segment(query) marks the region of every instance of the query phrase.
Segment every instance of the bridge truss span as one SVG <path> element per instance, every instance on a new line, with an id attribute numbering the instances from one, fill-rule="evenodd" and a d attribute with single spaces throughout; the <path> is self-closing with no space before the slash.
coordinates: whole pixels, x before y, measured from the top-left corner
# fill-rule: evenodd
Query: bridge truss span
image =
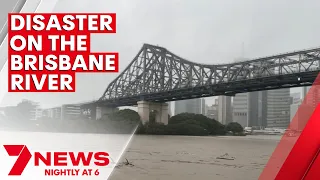
<path id="1" fill-rule="evenodd" d="M 164 48 L 148 44 L 144 44 L 137 55 L 127 67 L 115 80 L 111 82 L 98 102 L 111 106 L 123 106 L 136 105 L 137 101 L 144 100 L 149 101 L 162 102 L 221 95 L 234 95 L 238 93 L 273 89 L 294 87 L 311 85 L 319 72 L 320 66 L 320 48 L 292 52 L 278 55 L 240 62 L 225 64 L 214 65 L 202 64 L 189 61 L 176 55 Z"/>

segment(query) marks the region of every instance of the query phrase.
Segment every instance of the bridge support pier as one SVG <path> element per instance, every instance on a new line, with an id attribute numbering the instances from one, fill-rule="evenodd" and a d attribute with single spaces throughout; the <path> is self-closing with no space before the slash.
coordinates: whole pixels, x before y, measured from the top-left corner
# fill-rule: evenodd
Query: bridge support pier
<path id="1" fill-rule="evenodd" d="M 166 126 L 168 123 L 168 104 L 166 103 L 157 103 L 145 101 L 140 101 L 136 104 L 138 104 L 138 113 L 143 123 L 144 124 L 149 121 L 149 119 L 150 111 L 152 110 L 156 111 L 156 122 L 165 124 Z"/>

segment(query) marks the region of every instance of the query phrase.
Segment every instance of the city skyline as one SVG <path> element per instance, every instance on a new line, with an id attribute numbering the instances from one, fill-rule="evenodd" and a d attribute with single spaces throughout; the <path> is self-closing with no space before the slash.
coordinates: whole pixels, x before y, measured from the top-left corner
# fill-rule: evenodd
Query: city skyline
<path id="1" fill-rule="evenodd" d="M 36 102 L 39 102 L 39 106 L 43 109 L 53 108 L 61 106 L 65 104 L 73 104 L 73 103 L 68 103 L 60 104 L 58 103 L 54 105 L 44 106 L 46 105 L 41 104 L 41 101 L 38 101 L 32 98 L 29 98 L 28 100 Z M 11 102 L 3 103 L 3 101 L 0 101 L 0 107 L 13 106 L 17 105 L 19 103 L 25 99 L 27 99 L 28 98 L 22 98 L 20 99 L 16 99 L 16 101 L 15 102 Z M 215 104 L 215 100 L 219 98 L 219 96 L 214 96 L 210 97 L 202 98 L 205 102 L 205 106 L 206 105 L 210 106 Z M 303 92 L 302 88 L 304 87 L 299 87 L 297 88 L 290 88 L 290 94 L 299 93 L 303 100 Z M 174 105 L 176 101 L 169 101 L 171 102 L 166 102 L 171 104 L 171 111 L 174 112 L 175 110 L 175 105 Z M 88 101 L 98 100 L 94 98 L 93 99 L 81 101 L 82 102 L 74 102 L 75 105 L 77 103 L 90 102 Z M 126 108 L 132 109 L 136 109 L 136 107 L 128 106 L 122 106 L 121 109 Z M 232 101 L 234 100 L 234 96 L 231 100 Z M 240 94 L 244 94 L 246 93 L 242 93 Z M 197 97 L 196 99 L 198 99 Z"/>
<path id="2" fill-rule="evenodd" d="M 298 108 L 301 104 L 303 97 L 300 93 L 289 93 L 288 89 L 281 89 L 277 90 L 273 90 L 247 93 L 243 93 L 232 98 L 227 96 L 220 96 L 216 99 L 214 104 L 210 106 L 206 105 L 204 98 L 191 99 L 187 100 L 177 101 L 174 104 L 174 112 L 173 116 L 181 113 L 188 113 L 201 114 L 214 119 L 225 125 L 231 122 L 236 122 L 245 127 L 257 127 L 280 128 L 286 128 L 287 126 L 295 115 Z M 14 106 L 7 107 L 10 109 L 19 107 L 22 103 L 29 102 L 34 108 L 31 113 L 32 114 L 29 120 L 36 120 L 42 117 L 69 119 L 75 118 L 82 114 L 82 111 L 79 105 L 65 105 L 53 108 L 40 108 L 40 103 L 24 99 L 22 101 Z M 319 98 L 318 91 L 306 100 L 308 105 L 313 105 L 314 98 Z M 0 107 L 0 113 L 5 115 L 6 107 L 4 107 Z M 236 117 L 239 115 L 246 117 L 242 120 Z M 97 108 L 98 119 L 102 114 L 102 112 L 98 112 Z M 246 110 L 239 114 L 239 108 Z M 308 91 L 311 87 L 307 87 L 303 90 Z M 246 101 L 240 103 L 239 99 L 239 98 Z M 279 115 L 283 116 L 281 120 L 279 122 Z M 259 107 L 261 103 L 267 105 Z M 282 98 L 287 98 L 286 101 L 280 99 Z M 278 103 L 279 99 L 283 103 Z M 275 114 L 273 114 L 277 111 L 281 112 Z M 132 109 L 138 112 L 140 110 Z M 179 109 L 175 109 L 178 105 Z M 287 111 L 284 114 L 283 111 Z M 252 109 L 253 107 L 257 110 Z M 170 110 L 168 112 L 170 115 Z M 106 112 L 110 110 L 104 111 Z"/>

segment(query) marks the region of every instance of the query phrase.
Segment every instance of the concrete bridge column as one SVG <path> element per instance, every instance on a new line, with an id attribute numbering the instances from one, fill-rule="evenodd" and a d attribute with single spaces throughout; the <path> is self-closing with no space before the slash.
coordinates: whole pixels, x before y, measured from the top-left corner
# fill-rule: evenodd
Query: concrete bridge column
<path id="1" fill-rule="evenodd" d="M 169 121 L 168 116 L 169 112 L 169 108 L 167 103 L 161 103 L 161 110 L 159 114 L 161 115 L 160 122 L 166 125 L 168 124 L 168 119 Z"/>
<path id="2" fill-rule="evenodd" d="M 150 103 L 150 108 L 151 110 L 155 110 L 156 114 L 155 121 L 159 123 L 162 123 L 166 125 L 168 124 L 168 112 L 169 114 L 168 108 L 168 104 L 166 103 Z"/>
<path id="3" fill-rule="evenodd" d="M 139 101 L 138 103 L 137 101 L 138 107 L 138 113 L 140 116 L 142 123 L 144 124 L 149 121 L 150 107 L 150 106 L 149 102 L 145 101 Z"/>
<path id="4" fill-rule="evenodd" d="M 166 103 L 158 103 L 143 101 L 139 101 L 138 104 L 138 114 L 139 114 L 141 119 L 144 124 L 147 122 L 149 122 L 149 115 L 151 110 L 153 110 L 156 112 L 156 116 L 155 118 L 156 122 L 165 124 L 166 126 L 168 123 L 168 104 Z"/>

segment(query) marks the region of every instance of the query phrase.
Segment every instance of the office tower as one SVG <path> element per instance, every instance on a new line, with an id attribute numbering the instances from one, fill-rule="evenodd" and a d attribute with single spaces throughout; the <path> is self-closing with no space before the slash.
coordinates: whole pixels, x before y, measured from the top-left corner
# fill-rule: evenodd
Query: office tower
<path id="1" fill-rule="evenodd" d="M 218 99 L 215 99 L 213 104 L 210 106 L 206 105 L 206 113 L 205 115 L 209 118 L 216 120 L 218 120 Z"/>
<path id="2" fill-rule="evenodd" d="M 242 93 L 240 94 L 236 94 L 236 95 L 233 100 L 233 122 L 236 122 L 240 124 L 241 126 L 246 127 L 248 126 L 248 93 Z"/>
<path id="3" fill-rule="evenodd" d="M 237 122 L 243 126 L 244 127 L 265 127 L 267 126 L 266 122 L 267 106 L 267 91 L 256 91 L 258 92 L 253 92 L 237 94 L 234 98 L 233 101 L 233 122 Z"/>
<path id="4" fill-rule="evenodd" d="M 292 121 L 297 112 L 297 111 L 301 104 L 301 102 L 297 103 L 295 103 L 290 105 L 290 121 Z"/>
<path id="5" fill-rule="evenodd" d="M 301 93 L 299 92 L 295 92 L 297 93 L 291 93 L 290 96 L 291 97 L 290 104 L 297 104 L 301 102 Z"/>
<path id="6" fill-rule="evenodd" d="M 210 107 L 209 105 L 205 105 L 205 114 L 203 115 L 207 116 L 208 115 L 208 111 Z"/>
<path id="7" fill-rule="evenodd" d="M 245 127 L 247 126 L 252 127 L 277 127 L 286 128 L 290 121 L 290 89 L 278 89 L 276 90 L 260 91 L 238 94 L 234 97 L 233 102 L 233 121 L 238 123 Z M 235 61 L 243 60 L 247 60 L 242 58 Z M 269 69 L 269 73 L 273 71 L 272 69 Z M 256 66 L 260 66 L 260 64 L 256 64 Z"/>
<path id="8" fill-rule="evenodd" d="M 290 122 L 292 121 L 298 109 L 302 102 L 301 95 L 302 94 L 299 92 L 295 93 L 291 93 L 290 97 L 291 95 L 290 110 Z M 305 93 L 303 92 L 301 93 L 303 94 Z"/>
<path id="9" fill-rule="evenodd" d="M 201 99 L 188 99 L 190 100 L 185 100 L 175 101 L 175 115 L 183 113 L 190 113 L 201 114 Z"/>
<path id="10" fill-rule="evenodd" d="M 287 128 L 290 122 L 290 89 L 286 88 L 287 89 L 283 89 L 271 90 L 267 91 L 267 127 L 282 128 Z"/>
<path id="11" fill-rule="evenodd" d="M 168 113 L 171 118 L 172 114 L 172 108 L 171 110 L 172 106 L 171 108 L 171 102 L 168 102 Z"/>
<path id="12" fill-rule="evenodd" d="M 302 102 L 301 95 L 302 94 L 299 92 L 297 93 L 293 93 L 290 95 L 292 99 L 292 101 L 290 107 L 290 121 L 292 121 L 296 114 L 298 109 L 300 106 Z M 303 94 L 305 93 L 303 92 L 301 93 Z"/>
<path id="13" fill-rule="evenodd" d="M 201 100 L 201 114 L 204 115 L 206 114 L 206 107 L 205 100 L 203 97 Z"/>
<path id="14" fill-rule="evenodd" d="M 278 89 L 276 90 L 272 90 L 246 93 L 238 94 L 234 97 L 233 104 L 233 121 L 238 123 L 245 127 L 264 127 L 285 128 L 289 125 L 290 119 L 290 89 Z"/>
<path id="15" fill-rule="evenodd" d="M 219 96 L 218 99 L 218 121 L 221 123 L 226 125 L 227 124 L 231 122 L 232 122 L 232 118 L 231 103 L 231 97 L 229 96 Z"/>
<path id="16" fill-rule="evenodd" d="M 305 104 L 306 104 L 312 107 L 313 108 L 317 108 L 315 107 L 319 104 L 320 100 L 320 90 L 319 86 L 314 86 L 311 90 L 311 86 L 307 87 L 303 87 L 303 94 L 305 94 L 304 100 L 303 100 Z"/>
<path id="17" fill-rule="evenodd" d="M 66 105 L 62 105 L 61 110 L 61 120 L 67 120 L 78 119 L 81 115 L 81 110 L 80 105 L 76 105 L 68 104 L 70 105 L 64 104 Z"/>
<path id="18" fill-rule="evenodd" d="M 302 99 L 306 98 L 306 96 L 311 87 L 310 86 L 308 87 L 304 86 L 303 88 L 302 86 Z"/>
<path id="19" fill-rule="evenodd" d="M 241 126 L 246 127 L 249 125 L 248 121 L 249 111 L 248 107 L 249 99 L 249 93 L 239 93 L 241 94 L 236 94 L 234 98 L 233 99 L 233 111 L 232 116 L 233 122 L 236 122 L 240 124 Z M 236 62 L 247 60 L 246 58 L 239 58 L 235 59 L 235 63 Z"/>
<path id="20" fill-rule="evenodd" d="M 267 123 L 266 118 L 267 120 L 268 102 L 268 91 L 255 91 L 257 92 L 252 92 L 248 93 L 248 115 L 249 113 L 248 120 L 248 126 L 251 127 L 267 127 Z"/>
<path id="21" fill-rule="evenodd" d="M 62 114 L 62 108 L 60 107 L 53 107 L 55 108 L 44 109 L 43 112 L 43 117 L 51 118 L 52 119 L 61 120 Z"/>
<path id="22" fill-rule="evenodd" d="M 31 101 L 29 100 L 23 99 L 22 102 L 19 103 L 16 108 L 17 114 L 21 114 L 22 115 L 28 120 L 35 120 L 39 119 L 42 115 L 42 111 L 38 102 Z"/>
<path id="23" fill-rule="evenodd" d="M 216 103 L 210 106 L 207 106 L 206 115 L 207 117 L 215 120 L 218 120 L 218 104 Z"/>

